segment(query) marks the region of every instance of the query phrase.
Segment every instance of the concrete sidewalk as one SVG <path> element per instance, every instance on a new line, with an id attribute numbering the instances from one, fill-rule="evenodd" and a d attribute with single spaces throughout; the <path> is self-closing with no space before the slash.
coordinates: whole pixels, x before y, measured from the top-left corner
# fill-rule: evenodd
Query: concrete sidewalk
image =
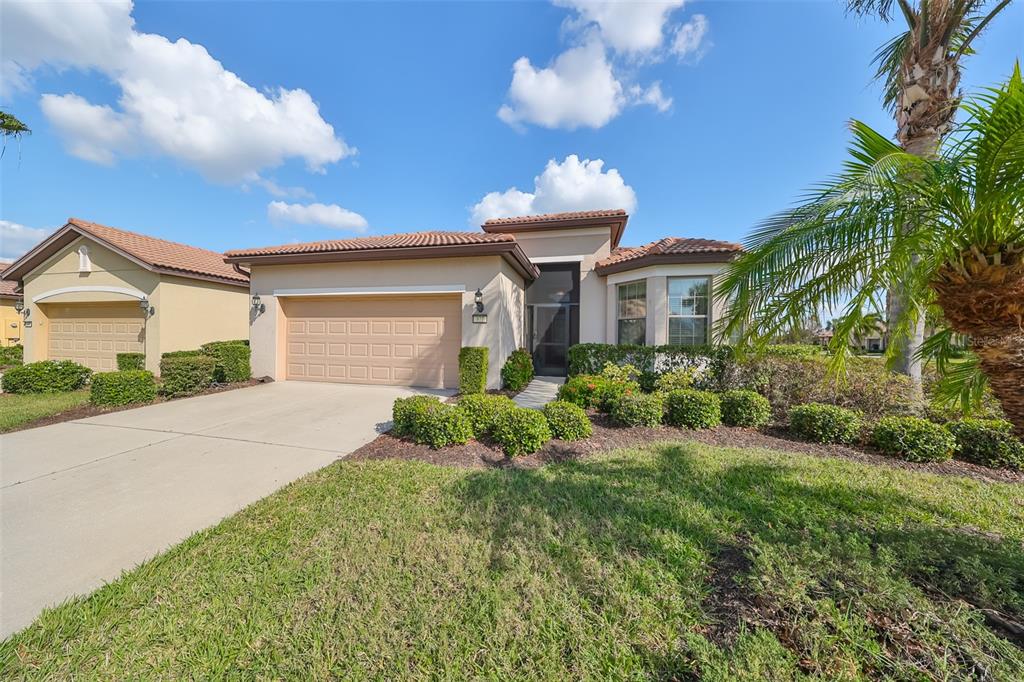
<path id="1" fill-rule="evenodd" d="M 565 382 L 565 377 L 554 377 L 540 376 L 534 378 L 527 387 L 514 397 L 514 401 L 518 406 L 534 409 L 540 409 L 546 404 L 557 399 L 558 390 Z"/>
<path id="2" fill-rule="evenodd" d="M 155 405 L 0 436 L 0 637 L 5 637 L 32 622 L 41 610 L 75 595 L 86 594 L 130 568 L 290 482 L 351 452 L 388 427 L 393 399 L 419 392 L 408 388 L 291 382 L 281 382 Z"/>

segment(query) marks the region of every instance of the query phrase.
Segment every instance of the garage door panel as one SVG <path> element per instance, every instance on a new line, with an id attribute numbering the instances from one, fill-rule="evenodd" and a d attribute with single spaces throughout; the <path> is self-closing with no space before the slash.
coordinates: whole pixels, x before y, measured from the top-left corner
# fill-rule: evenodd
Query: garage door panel
<path id="1" fill-rule="evenodd" d="M 457 361 L 461 338 L 461 298 L 452 296 L 438 297 L 315 299 L 288 299 L 283 305 L 288 321 L 288 338 L 286 343 L 288 378 L 310 380 L 436 387 L 455 387 L 457 383 Z"/>
<path id="2" fill-rule="evenodd" d="M 144 352 L 144 324 L 137 303 L 125 302 L 104 304 L 55 304 L 46 306 L 45 311 L 48 318 L 48 357 L 55 360 L 70 360 L 100 372 L 116 370 L 116 354 L 122 352 Z"/>

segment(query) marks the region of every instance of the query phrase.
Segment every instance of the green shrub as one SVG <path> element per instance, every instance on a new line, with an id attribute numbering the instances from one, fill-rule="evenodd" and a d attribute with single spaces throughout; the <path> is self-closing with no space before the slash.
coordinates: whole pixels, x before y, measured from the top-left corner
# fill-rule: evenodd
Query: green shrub
<path id="1" fill-rule="evenodd" d="M 666 394 L 666 421 L 670 425 L 695 429 L 705 429 L 717 427 L 721 422 L 721 407 L 719 397 L 714 393 L 692 389 L 677 389 Z"/>
<path id="2" fill-rule="evenodd" d="M 5 371 L 2 379 L 4 392 L 17 394 L 40 393 L 57 393 L 77 390 L 85 386 L 93 372 L 89 368 L 70 361 L 58 361 L 46 360 L 13 367 Z"/>
<path id="3" fill-rule="evenodd" d="M 532 355 L 524 349 L 517 349 L 511 353 L 502 367 L 501 372 L 503 387 L 511 391 L 520 391 L 528 385 L 535 375 Z"/>
<path id="4" fill-rule="evenodd" d="M 551 439 L 552 435 L 547 420 L 542 412 L 522 407 L 516 407 L 498 414 L 491 434 L 493 439 L 509 457 L 535 452 Z"/>
<path id="5" fill-rule="evenodd" d="M 425 444 L 437 449 L 450 445 L 466 443 L 473 435 L 473 427 L 467 414 L 455 405 L 440 403 L 420 413 L 414 413 L 413 422 L 413 436 L 416 443 Z"/>
<path id="6" fill-rule="evenodd" d="M 216 363 L 214 358 L 195 352 L 182 351 L 163 354 L 160 365 L 160 369 L 163 393 L 171 397 L 193 395 L 204 390 L 212 385 Z"/>
<path id="7" fill-rule="evenodd" d="M 471 394 L 460 397 L 458 407 L 465 412 L 471 423 L 474 437 L 478 439 L 491 433 L 495 420 L 499 414 L 515 407 L 515 403 L 507 396 L 488 394 Z"/>
<path id="8" fill-rule="evenodd" d="M 485 347 L 462 347 L 459 354 L 459 385 L 460 393 L 465 394 L 483 393 L 486 389 L 487 381 L 489 348 Z"/>
<path id="9" fill-rule="evenodd" d="M 23 363 L 23 347 L 20 345 L 12 345 L 10 346 L 0 346 L 0 366 L 19 365 Z"/>
<path id="10" fill-rule="evenodd" d="M 696 370 L 690 367 L 672 370 L 664 373 L 657 377 L 655 384 L 655 389 L 660 392 L 667 393 L 674 390 L 689 389 L 693 387 L 696 374 Z"/>
<path id="11" fill-rule="evenodd" d="M 145 369 L 145 354 L 132 352 L 130 353 L 117 353 L 116 358 L 117 366 L 119 371 L 141 370 Z"/>
<path id="12" fill-rule="evenodd" d="M 567 379 L 563 385 L 559 387 L 557 396 L 560 401 L 570 402 L 584 409 L 597 407 L 606 382 L 602 377 L 594 375 L 580 375 Z"/>
<path id="13" fill-rule="evenodd" d="M 825 353 L 822 347 L 810 344 L 777 344 L 768 346 L 763 349 L 762 353 L 766 355 L 781 357 L 798 357 L 803 358 L 823 356 Z"/>
<path id="14" fill-rule="evenodd" d="M 771 421 L 772 415 L 771 405 L 767 398 L 753 391 L 734 389 L 720 394 L 722 422 L 728 426 L 751 427 L 758 427 L 766 425 Z"/>
<path id="15" fill-rule="evenodd" d="M 640 371 L 634 366 L 630 364 L 618 365 L 610 362 L 606 362 L 599 375 L 606 380 L 613 383 L 628 384 L 638 383 L 640 376 Z"/>
<path id="16" fill-rule="evenodd" d="M 616 403 L 618 403 L 622 398 L 642 394 L 643 392 L 639 384 L 635 382 L 630 382 L 612 381 L 605 379 L 599 386 L 599 392 L 597 398 L 598 403 L 596 408 L 605 413 L 610 413 Z"/>
<path id="17" fill-rule="evenodd" d="M 862 425 L 862 417 L 858 412 L 833 405 L 817 403 L 811 403 L 796 406 L 790 409 L 788 415 L 791 430 L 798 436 L 806 440 L 821 443 L 852 443 L 858 438 Z"/>
<path id="18" fill-rule="evenodd" d="M 161 359 L 187 357 L 197 357 L 206 355 L 202 351 L 195 349 L 193 350 L 182 350 L 165 352 L 161 354 Z"/>
<path id="19" fill-rule="evenodd" d="M 645 346 L 585 343 L 572 346 L 568 351 L 569 376 L 599 373 L 608 361 L 616 365 L 632 365 L 640 371 L 639 383 L 647 391 L 655 390 L 657 378 L 664 373 L 683 368 L 691 368 L 695 374 L 695 387 L 707 390 L 721 390 L 731 388 L 736 366 L 734 349 L 725 345 L 707 346 Z"/>
<path id="20" fill-rule="evenodd" d="M 566 401 L 553 401 L 548 403 L 543 407 L 542 412 L 547 420 L 551 432 L 554 437 L 562 440 L 573 441 L 589 437 L 592 433 L 592 425 L 585 411 L 577 405 Z"/>
<path id="21" fill-rule="evenodd" d="M 655 393 L 648 394 L 639 391 L 620 395 L 611 402 L 609 412 L 612 422 L 617 425 L 626 427 L 643 426 L 652 427 L 661 425 L 664 411 L 664 407 L 661 394 Z"/>
<path id="22" fill-rule="evenodd" d="M 1012 424 L 1004 420 L 990 420 L 966 418 L 945 425 L 957 442 L 957 458 L 981 465 L 998 468 L 1024 469 L 1024 442 L 1014 436 Z"/>
<path id="23" fill-rule="evenodd" d="M 918 417 L 900 416 L 892 416 L 881 419 L 872 430 L 872 443 L 885 454 L 898 457 L 913 462 L 931 462 L 946 461 L 952 457 L 956 446 L 956 440 L 950 432 L 942 426 Z"/>
<path id="24" fill-rule="evenodd" d="M 98 373 L 93 375 L 90 388 L 90 402 L 96 405 L 109 405 L 114 406 L 150 402 L 157 398 L 157 384 L 152 372 L 132 369 L 113 372 Z"/>
<path id="25" fill-rule="evenodd" d="M 215 341 L 203 345 L 200 349 L 201 353 L 213 357 L 216 361 L 214 373 L 214 381 L 218 383 L 227 383 L 248 381 L 251 377 L 250 348 L 247 342 L 233 341 Z"/>
<path id="26" fill-rule="evenodd" d="M 423 414 L 441 404 L 439 399 L 435 396 L 423 395 L 416 395 L 409 397 L 396 399 L 393 403 L 392 417 L 393 425 L 392 433 L 397 436 L 413 437 L 415 430 L 415 425 Z"/>

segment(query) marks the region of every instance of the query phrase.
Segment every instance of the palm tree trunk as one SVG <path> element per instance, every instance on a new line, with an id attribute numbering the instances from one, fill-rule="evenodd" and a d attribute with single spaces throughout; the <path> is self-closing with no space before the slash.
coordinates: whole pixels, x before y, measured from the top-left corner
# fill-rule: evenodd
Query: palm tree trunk
<path id="1" fill-rule="evenodd" d="M 999 400 L 1008 420 L 1014 425 L 1015 434 L 1024 440 L 1024 332 L 1004 337 L 989 337 L 981 339 L 972 339 L 972 349 L 979 359 L 981 367 L 987 377 L 993 393 Z"/>

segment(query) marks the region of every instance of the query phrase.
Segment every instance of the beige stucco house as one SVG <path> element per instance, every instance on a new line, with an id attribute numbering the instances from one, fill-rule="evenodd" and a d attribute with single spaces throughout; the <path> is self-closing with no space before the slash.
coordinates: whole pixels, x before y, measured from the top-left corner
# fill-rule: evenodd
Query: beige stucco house
<path id="1" fill-rule="evenodd" d="M 21 343 L 22 327 L 22 316 L 16 311 L 16 304 L 21 297 L 17 290 L 17 283 L 9 280 L 0 279 L 0 346 L 9 346 Z M 0 273 L 10 265 L 10 261 L 0 260 Z"/>
<path id="2" fill-rule="evenodd" d="M 247 338 L 249 334 L 249 284 L 247 274 L 225 263 L 222 254 L 72 218 L 69 222 L 3 271 L 3 279 L 15 283 L 24 308 L 21 332 L 25 362 L 47 359 L 69 359 L 101 372 L 115 370 L 117 352 L 145 352 L 147 369 L 157 373 L 162 352 L 191 349 L 209 341 Z"/>
<path id="3" fill-rule="evenodd" d="M 457 387 L 457 356 L 461 346 L 487 346 L 490 350 L 489 387 L 499 387 L 501 365 L 514 348 L 529 348 L 540 375 L 565 375 L 568 347 L 579 342 L 658 344 L 705 344 L 713 341 L 712 329 L 723 305 L 712 296 L 712 281 L 741 250 L 736 243 L 690 238 L 666 238 L 638 247 L 620 247 L 629 216 L 620 209 L 496 219 L 485 223 L 481 232 L 423 232 L 227 251 L 226 262 L 250 270 L 252 294 L 259 297 L 250 328 L 253 374 L 274 379 L 410 385 L 430 387 Z"/>

